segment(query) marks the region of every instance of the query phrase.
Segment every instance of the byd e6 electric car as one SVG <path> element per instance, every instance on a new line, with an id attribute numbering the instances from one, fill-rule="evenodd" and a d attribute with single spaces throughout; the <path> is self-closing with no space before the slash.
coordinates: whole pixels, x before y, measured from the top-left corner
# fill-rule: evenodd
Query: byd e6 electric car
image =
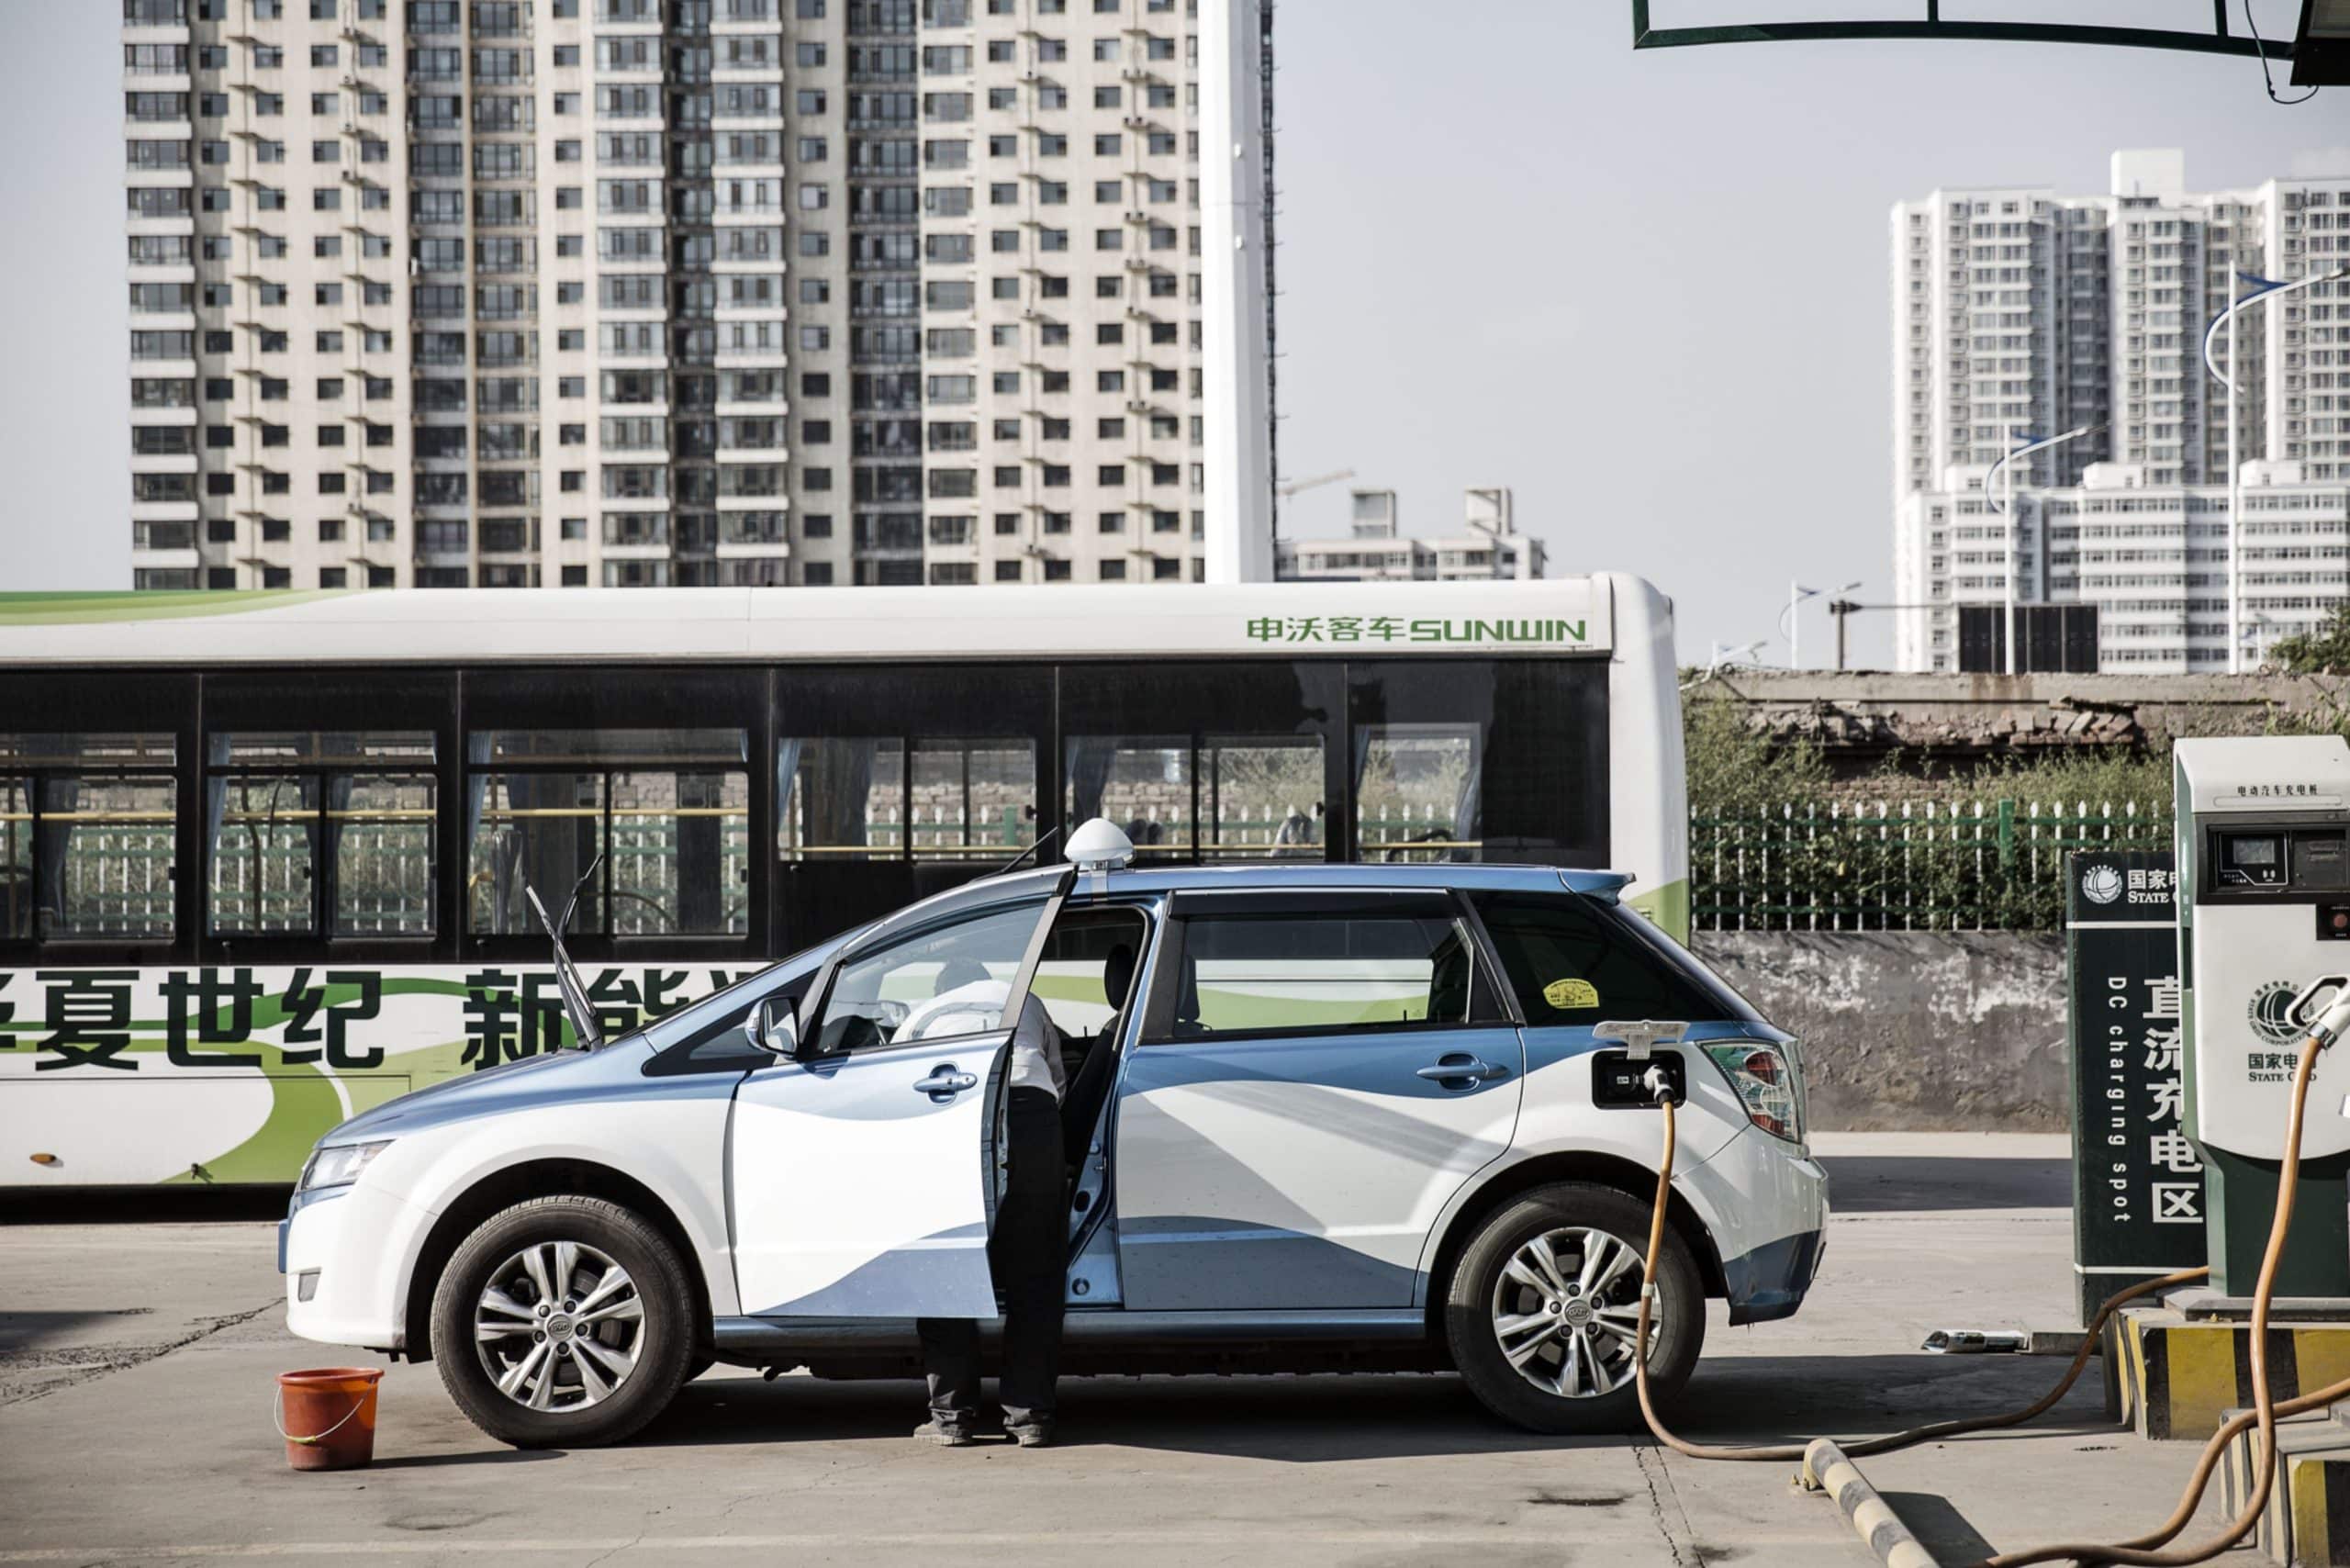
<path id="1" fill-rule="evenodd" d="M 1070 841 L 1074 865 L 996 876 L 919 902 L 607 1045 L 574 981 L 565 991 L 583 1048 L 532 1058 L 405 1096 L 342 1124 L 311 1155 L 279 1239 L 295 1333 L 439 1364 L 453 1398 L 485 1432 L 518 1446 L 610 1443 L 636 1432 L 714 1361 L 839 1376 L 903 1376 L 917 1371 L 916 1316 L 997 1317 L 988 1253 L 1010 1025 L 1033 993 L 1063 1036 L 1069 1199 L 1065 1367 L 1070 1372 L 1454 1370 L 1494 1414 L 1539 1431 L 1634 1426 L 1634 1322 L 1661 1132 L 1644 1074 L 1609 1037 L 1617 1020 L 1682 1021 L 1682 1040 L 1655 1048 L 1686 1095 L 1651 1344 L 1651 1382 L 1669 1394 L 1698 1358 L 1708 1297 L 1725 1298 L 1733 1325 L 1787 1316 L 1802 1303 L 1823 1249 L 1826 1178 L 1806 1151 L 1798 1047 L 1619 898 L 1615 873 L 1474 864 L 1132 867 L 1125 836 L 1096 822 Z"/>

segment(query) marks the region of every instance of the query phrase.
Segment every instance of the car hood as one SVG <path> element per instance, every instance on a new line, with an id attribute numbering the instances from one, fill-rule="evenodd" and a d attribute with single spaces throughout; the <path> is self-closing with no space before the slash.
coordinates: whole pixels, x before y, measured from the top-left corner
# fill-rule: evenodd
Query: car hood
<path id="1" fill-rule="evenodd" d="M 643 1036 L 637 1034 L 594 1051 L 569 1049 L 532 1056 L 417 1090 L 349 1118 L 319 1139 L 320 1144 L 340 1144 L 391 1137 L 454 1121 L 578 1094 L 597 1094 L 616 1082 L 639 1082 L 649 1047 Z"/>

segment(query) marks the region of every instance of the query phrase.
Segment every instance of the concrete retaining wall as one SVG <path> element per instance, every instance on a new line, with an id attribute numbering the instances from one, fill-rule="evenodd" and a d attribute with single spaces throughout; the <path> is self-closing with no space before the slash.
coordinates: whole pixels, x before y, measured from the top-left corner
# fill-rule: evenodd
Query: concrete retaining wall
<path id="1" fill-rule="evenodd" d="M 1803 1041 L 1813 1127 L 1822 1130 L 2063 1131 L 2068 1125 L 2064 945 L 2061 936 L 2005 933 L 1698 933 L 1695 950 L 1768 1018 Z"/>

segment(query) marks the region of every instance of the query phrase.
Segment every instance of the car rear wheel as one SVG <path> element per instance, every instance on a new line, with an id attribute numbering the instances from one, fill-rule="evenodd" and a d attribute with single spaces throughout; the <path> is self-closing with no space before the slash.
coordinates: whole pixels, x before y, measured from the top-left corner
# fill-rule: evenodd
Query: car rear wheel
<path id="1" fill-rule="evenodd" d="M 520 1203 L 490 1217 L 460 1246 L 442 1273 L 434 1295 L 432 1336 L 445 1386 L 461 1409 L 483 1431 L 516 1447 L 590 1446 L 622 1441 L 660 1414 L 684 1382 L 698 1337 L 691 1320 L 693 1295 L 677 1251 L 655 1227 L 619 1204 L 580 1195 L 558 1195 Z"/>
<path id="2" fill-rule="evenodd" d="M 1565 1182 L 1528 1192 L 1488 1217 L 1464 1249 L 1449 1287 L 1444 1323 L 1453 1358 L 1471 1391 L 1494 1414 L 1532 1430 L 1557 1433 L 1640 1429 L 1636 1387 L 1637 1319 L 1650 1206 L 1612 1188 Z M 1685 1242 L 1668 1226 L 1660 1261 L 1647 1352 L 1651 1395 L 1662 1405 L 1684 1383 L 1697 1359 L 1705 1327 L 1703 1287 Z"/>

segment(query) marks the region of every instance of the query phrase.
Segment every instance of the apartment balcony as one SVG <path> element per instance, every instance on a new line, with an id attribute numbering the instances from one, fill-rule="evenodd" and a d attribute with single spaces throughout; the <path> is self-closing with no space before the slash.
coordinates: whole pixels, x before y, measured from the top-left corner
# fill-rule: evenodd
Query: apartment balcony
<path id="1" fill-rule="evenodd" d="M 716 548 L 716 558 L 722 561 L 753 559 L 767 560 L 787 560 L 792 555 L 792 548 L 788 539 L 778 538 L 771 540 L 731 542 L 722 538 Z"/>

